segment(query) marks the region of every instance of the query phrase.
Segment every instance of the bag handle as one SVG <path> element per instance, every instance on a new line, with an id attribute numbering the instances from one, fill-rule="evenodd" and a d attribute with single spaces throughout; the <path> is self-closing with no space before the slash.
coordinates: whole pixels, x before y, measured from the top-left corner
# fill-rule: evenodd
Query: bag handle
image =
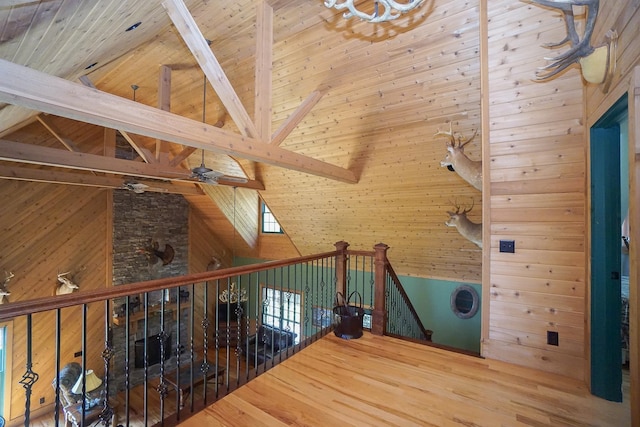
<path id="1" fill-rule="evenodd" d="M 343 315 L 344 314 L 349 313 L 349 304 L 348 300 L 346 300 L 342 294 L 342 292 L 336 292 L 336 307 L 340 307 Z"/>
<path id="2" fill-rule="evenodd" d="M 361 295 L 358 291 L 353 291 L 349 296 L 347 300 L 347 304 L 349 304 L 353 295 L 355 294 L 359 297 L 360 303 L 359 308 L 363 308 L 363 299 Z M 354 306 L 358 306 L 356 304 L 355 298 L 354 301 Z"/>
<path id="3" fill-rule="evenodd" d="M 349 294 L 349 297 L 345 299 L 343 294 L 339 291 L 337 293 L 336 291 L 335 305 L 338 306 L 343 306 L 346 308 L 348 308 L 352 298 L 355 294 L 359 298 L 359 302 L 360 302 L 359 308 L 363 308 L 363 299 L 361 295 L 358 291 L 354 291 Z M 354 306 L 356 306 L 357 302 L 354 298 Z"/>

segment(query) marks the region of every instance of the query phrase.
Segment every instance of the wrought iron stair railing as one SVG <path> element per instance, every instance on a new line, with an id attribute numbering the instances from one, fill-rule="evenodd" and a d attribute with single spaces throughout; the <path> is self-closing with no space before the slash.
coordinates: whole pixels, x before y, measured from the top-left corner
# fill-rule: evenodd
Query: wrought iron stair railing
<path id="1" fill-rule="evenodd" d="M 56 426 L 72 418 L 82 425 L 98 422 L 104 425 L 174 425 L 262 373 L 330 331 L 333 323 L 333 308 L 336 292 L 360 294 L 367 313 L 365 328 L 376 334 L 388 334 L 423 340 L 430 338 L 386 258 L 387 245 L 378 244 L 373 251 L 350 251 L 346 242 L 337 242 L 335 251 L 309 256 L 117 286 L 107 289 L 11 303 L 0 306 L 0 321 L 13 320 L 15 333 L 24 334 L 24 374 L 12 389 L 15 394 L 23 387 L 25 396 L 24 425 L 30 425 L 32 417 L 49 419 Z M 74 406 L 65 402 L 61 376 L 66 365 L 77 356 L 69 349 L 80 347 L 82 373 L 90 367 L 104 379 L 98 390 L 88 390 L 83 375 L 80 381 L 80 402 Z M 32 340 L 36 321 L 55 328 L 54 354 L 44 356 L 41 342 Z M 36 389 L 38 396 L 54 392 L 54 403 L 48 411 L 33 412 L 31 398 Z M 37 373 L 33 360 L 38 357 L 55 358 L 50 371 Z M 66 322 L 80 322 L 82 333 L 77 337 L 64 336 Z M 96 336 L 96 321 L 102 324 L 100 336 Z M 53 392 L 48 384 L 55 378 Z"/>

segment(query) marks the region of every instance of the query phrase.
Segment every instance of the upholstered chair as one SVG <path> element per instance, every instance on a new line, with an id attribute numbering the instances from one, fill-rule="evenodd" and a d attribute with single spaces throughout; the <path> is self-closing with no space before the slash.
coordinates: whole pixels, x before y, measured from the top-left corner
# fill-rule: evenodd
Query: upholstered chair
<path id="1" fill-rule="evenodd" d="M 80 402 L 82 399 L 82 395 L 73 393 L 72 389 L 82 372 L 82 367 L 79 363 L 71 362 L 63 367 L 60 371 L 60 393 L 61 403 L 64 407 Z M 57 378 L 54 378 L 52 384 L 54 390 L 56 387 Z"/>

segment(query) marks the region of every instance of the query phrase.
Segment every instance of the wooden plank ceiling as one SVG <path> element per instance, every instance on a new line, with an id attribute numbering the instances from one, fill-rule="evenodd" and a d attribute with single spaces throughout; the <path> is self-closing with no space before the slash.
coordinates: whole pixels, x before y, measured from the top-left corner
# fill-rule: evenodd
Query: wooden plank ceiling
<path id="1" fill-rule="evenodd" d="M 256 256 L 259 246 L 255 220 L 237 217 L 257 214 L 257 193 L 267 202 L 300 254 L 327 251 L 338 240 L 347 240 L 355 249 L 367 249 L 381 241 L 391 246 L 390 256 L 398 273 L 479 282 L 481 274 L 481 250 L 444 225 L 453 203 L 475 206 L 469 217 L 479 223 L 481 216 L 481 193 L 438 164 L 445 153 L 445 140 L 431 137 L 452 120 L 456 131 L 469 135 L 480 126 L 478 2 L 433 0 L 392 25 L 375 25 L 341 18 L 341 13 L 325 8 L 322 1 L 289 0 L 266 3 L 252 0 L 225 2 L 186 0 L 184 10 L 181 1 L 88 0 L 14 1 L 0 7 L 0 58 L 4 73 L 28 77 L 30 71 L 13 72 L 15 64 L 39 71 L 27 85 L 7 79 L 0 91 L 0 155 L 0 175 L 38 181 L 38 169 L 56 173 L 60 182 L 102 180 L 103 186 L 119 188 L 124 176 L 163 176 L 182 167 L 186 183 L 166 182 L 157 190 L 198 193 L 187 198 L 204 214 L 212 208 L 210 227 L 230 230 L 234 221 L 245 243 L 239 255 Z M 38 161 L 34 167 L 17 158 L 15 142 L 58 149 L 61 159 L 88 154 L 108 156 L 120 145 L 136 155 L 139 171 L 68 171 Z M 201 147 L 206 165 L 227 175 L 247 178 L 257 191 L 242 189 L 242 197 L 236 198 L 236 221 L 232 220 L 233 193 L 223 188 L 198 190 L 190 181 L 188 169 L 201 164 Z M 480 159 L 479 136 L 465 148 L 471 158 Z M 219 206 L 203 206 L 203 193 Z M 78 84 L 70 87 L 51 77 L 61 78 Z M 103 132 L 102 126 L 120 130 Z M 105 94 L 120 96 L 117 102 Z M 192 16 L 197 28 L 188 23 Z"/>

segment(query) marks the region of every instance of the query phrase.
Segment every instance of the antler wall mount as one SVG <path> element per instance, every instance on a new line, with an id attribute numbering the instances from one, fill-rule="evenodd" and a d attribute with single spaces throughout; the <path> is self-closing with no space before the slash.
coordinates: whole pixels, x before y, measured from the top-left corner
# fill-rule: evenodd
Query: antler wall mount
<path id="1" fill-rule="evenodd" d="M 8 302 L 8 297 L 11 293 L 8 289 L 8 284 L 11 279 L 15 276 L 13 272 L 5 270 L 5 277 L 3 281 L 0 285 L 0 305 L 6 303 L 4 302 Z"/>
<path id="2" fill-rule="evenodd" d="M 66 272 L 57 274 L 57 281 L 60 283 L 56 286 L 55 295 L 63 295 L 72 293 L 78 290 L 79 287 L 72 277 L 69 277 L 71 271 Z"/>
<path id="3" fill-rule="evenodd" d="M 435 133 L 434 137 L 446 137 L 450 140 L 447 144 L 447 153 L 445 157 L 440 163 L 441 167 L 447 167 L 449 170 L 454 171 L 462 178 L 478 190 L 482 192 L 482 161 L 475 161 L 468 158 L 464 151 L 464 146 L 473 140 L 477 134 L 477 128 L 472 136 L 464 141 L 461 135 L 458 136 L 457 141 L 452 128 L 452 122 L 449 121 L 450 128 L 448 132 L 439 130 Z"/>
<path id="4" fill-rule="evenodd" d="M 608 92 L 616 68 L 617 46 L 617 31 L 609 30 L 605 36 L 605 43 L 596 47 L 592 46 L 591 40 L 599 10 L 599 0 L 527 0 L 533 3 L 562 11 L 568 35 L 559 42 L 543 44 L 547 48 L 554 49 L 569 43 L 571 47 L 565 52 L 554 57 L 545 57 L 551 63 L 537 69 L 536 76 L 536 81 L 546 81 L 554 77 L 576 62 L 580 65 L 582 77 L 589 83 L 601 85 L 604 93 Z M 585 27 L 582 38 L 577 34 L 574 7 L 586 6 L 586 16 Z"/>
<path id="5" fill-rule="evenodd" d="M 483 245 L 482 236 L 482 223 L 474 223 L 467 218 L 467 213 L 473 209 L 474 202 L 470 208 L 466 208 L 461 211 L 461 207 L 456 203 L 452 203 L 456 209 L 455 211 L 447 211 L 449 218 L 445 223 L 446 226 L 456 228 L 460 235 L 472 242 L 482 249 Z"/>

